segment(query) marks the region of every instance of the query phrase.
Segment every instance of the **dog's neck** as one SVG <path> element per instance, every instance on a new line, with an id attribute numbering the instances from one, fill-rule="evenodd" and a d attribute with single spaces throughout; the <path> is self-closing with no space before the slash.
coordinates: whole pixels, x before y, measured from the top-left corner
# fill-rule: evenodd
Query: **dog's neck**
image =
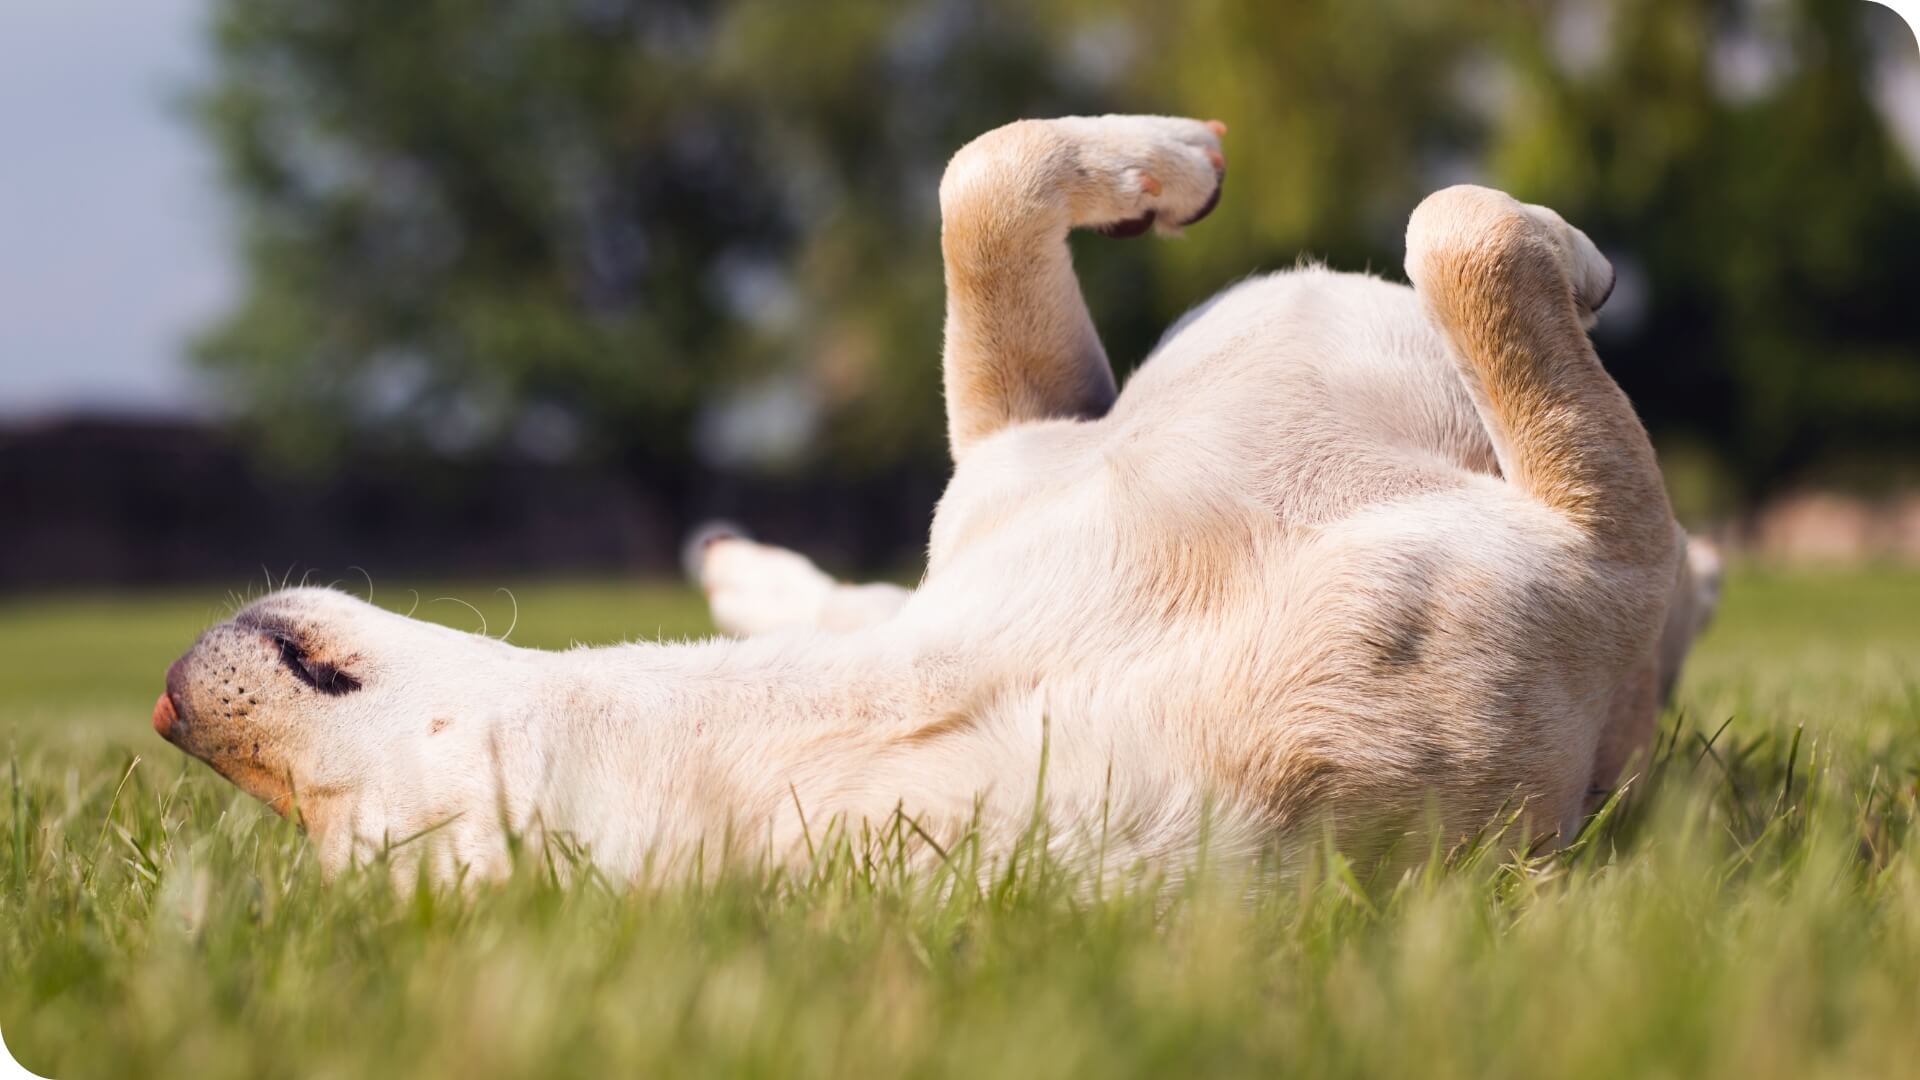
<path id="1" fill-rule="evenodd" d="M 914 811 L 946 817 L 969 812 L 976 786 L 990 779 L 975 727 L 965 722 L 955 688 L 966 685 L 960 660 L 930 657 L 893 636 L 869 632 L 829 636 L 804 631 L 745 640 L 584 650 L 552 656 L 542 720 L 505 731 L 507 786 L 526 821 L 586 845 L 603 869 L 632 869 L 651 859 L 656 866 L 730 847 L 736 856 L 788 858 L 833 825 L 884 824 L 903 794 L 916 800 Z"/>
<path id="2" fill-rule="evenodd" d="M 1190 855 L 1204 833 L 1221 851 L 1250 845 L 1259 821 L 1194 785 L 1174 759 L 1137 763 L 1124 784 L 1113 784 L 1113 745 L 1100 727 L 1050 725 L 1047 690 L 1021 680 L 996 678 L 993 653 L 942 651 L 894 626 L 838 635 L 810 631 L 693 644 L 645 645 L 517 655 L 510 679 L 475 670 L 472 706 L 445 734 L 464 741 L 422 756 L 418 768 L 398 768 L 317 825 L 324 866 L 343 864 L 359 820 L 362 846 L 428 831 L 395 862 L 406 872 L 426 853 L 450 875 L 460 865 L 498 870 L 517 837 L 521 851 L 543 849 L 543 865 L 565 865 L 548 842 L 579 852 L 616 881 L 733 862 L 799 862 L 831 839 L 844 838 L 879 854 L 898 841 L 921 859 L 970 830 L 999 855 L 1037 819 L 1050 822 L 1049 844 L 1060 850 L 1097 848 L 1108 867 Z M 1071 698 L 1086 688 L 1067 685 L 1051 692 Z"/>

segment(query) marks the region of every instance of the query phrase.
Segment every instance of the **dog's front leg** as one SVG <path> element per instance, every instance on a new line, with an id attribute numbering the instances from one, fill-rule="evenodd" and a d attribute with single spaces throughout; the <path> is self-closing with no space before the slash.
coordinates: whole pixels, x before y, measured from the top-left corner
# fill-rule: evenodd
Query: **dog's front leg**
<path id="1" fill-rule="evenodd" d="M 1113 236 L 1134 236 L 1153 230 L 1169 234 L 1209 213 L 1219 196 L 1225 163 L 1218 143 L 1224 124 L 1160 117 L 1108 116 L 1022 121 L 988 132 L 961 149 L 948 165 L 940 190 L 947 297 L 944 366 L 950 445 L 957 462 L 975 442 L 1012 423 L 1049 418 L 1097 417 L 1105 413 L 1117 395 L 1114 377 L 1079 288 L 1065 238 L 1072 227 L 1090 227 Z"/>

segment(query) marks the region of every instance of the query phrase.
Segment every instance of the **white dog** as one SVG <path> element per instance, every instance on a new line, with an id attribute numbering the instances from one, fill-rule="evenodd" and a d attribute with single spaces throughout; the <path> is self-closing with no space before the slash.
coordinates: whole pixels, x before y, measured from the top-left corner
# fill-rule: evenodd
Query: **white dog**
<path id="1" fill-rule="evenodd" d="M 397 844 L 403 865 L 423 855 L 437 874 L 504 869 L 508 835 L 569 837 L 616 877 L 720 850 L 795 859 L 826 829 L 909 818 L 928 837 L 972 823 L 999 844 L 1041 816 L 1062 850 L 1099 843 L 1111 864 L 1253 849 L 1330 832 L 1360 856 L 1382 852 L 1412 828 L 1471 831 L 1504 806 L 1520 806 L 1532 835 L 1566 838 L 1649 738 L 1658 705 L 1706 611 L 1644 431 L 1584 336 L 1613 276 L 1594 246 L 1552 212 L 1483 188 L 1454 187 L 1427 198 L 1408 225 L 1407 286 L 1315 267 L 1233 287 L 1179 323 L 1120 396 L 1069 264 L 1068 229 L 1175 232 L 1214 205 L 1224 168 L 1217 122 L 1107 116 L 1016 123 L 979 138 L 954 157 L 940 189 L 948 291 L 945 380 L 955 472 L 933 522 L 928 572 L 917 590 L 837 585 L 795 555 L 727 539 L 705 546 L 702 568 L 721 624 L 761 634 L 742 639 L 538 652 L 410 620 L 328 590 L 295 589 L 261 600 L 205 634 L 171 669 L 153 720 L 162 735 L 306 827 L 328 871 Z"/>

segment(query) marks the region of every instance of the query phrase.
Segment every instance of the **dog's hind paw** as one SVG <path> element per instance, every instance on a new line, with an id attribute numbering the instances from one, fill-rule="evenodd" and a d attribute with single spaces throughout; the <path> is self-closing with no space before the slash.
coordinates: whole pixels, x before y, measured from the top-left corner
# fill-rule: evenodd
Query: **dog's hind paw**
<path id="1" fill-rule="evenodd" d="M 709 520 L 694 528 L 688 535 L 681 548 L 681 565 L 688 578 L 696 584 L 703 584 L 707 560 L 711 548 L 720 541 L 751 539 L 745 528 L 724 520 Z"/>

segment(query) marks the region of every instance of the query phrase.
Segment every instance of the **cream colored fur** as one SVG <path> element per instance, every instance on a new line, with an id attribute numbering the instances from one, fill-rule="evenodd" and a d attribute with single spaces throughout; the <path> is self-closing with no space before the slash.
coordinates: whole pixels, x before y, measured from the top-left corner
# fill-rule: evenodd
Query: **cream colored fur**
<path id="1" fill-rule="evenodd" d="M 957 154 L 940 189 L 949 297 L 945 376 L 955 472 L 933 522 L 927 577 L 915 591 L 840 586 L 792 553 L 724 539 L 705 550 L 717 618 L 751 638 L 544 653 L 428 626 L 323 589 L 272 595 L 206 634 L 168 673 L 168 738 L 307 826 L 329 870 L 430 829 L 400 850 L 445 874 L 505 867 L 508 834 L 567 837 L 616 877 L 719 852 L 801 859 L 820 831 L 908 817 L 934 837 L 976 820 L 989 844 L 1002 845 L 1040 814 L 1065 852 L 1102 850 L 1107 865 L 1223 854 L 1287 845 L 1330 828 L 1357 855 L 1385 852 L 1411 830 L 1472 831 L 1503 806 L 1521 806 L 1533 835 L 1566 838 L 1650 733 L 1657 702 L 1703 615 L 1646 436 L 1583 334 L 1612 277 L 1595 248 L 1551 212 L 1478 187 L 1435 193 L 1412 216 L 1405 285 L 1311 267 L 1238 285 L 1182 321 L 1118 396 L 1065 252 L 1069 227 L 1151 224 L 1165 233 L 1208 208 L 1222 169 L 1218 125 L 1164 118 L 1106 117 L 1022 122 L 983 136 Z"/>

